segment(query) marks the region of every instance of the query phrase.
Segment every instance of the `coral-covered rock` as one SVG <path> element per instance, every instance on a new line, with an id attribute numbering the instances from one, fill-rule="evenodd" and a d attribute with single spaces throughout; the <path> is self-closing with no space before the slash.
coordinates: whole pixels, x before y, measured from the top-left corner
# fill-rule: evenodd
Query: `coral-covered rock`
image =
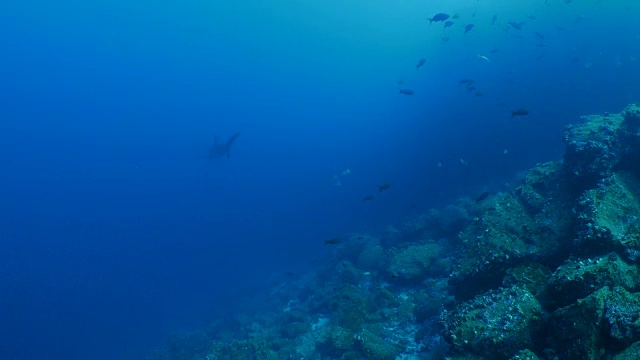
<path id="1" fill-rule="evenodd" d="M 556 310 L 553 315 L 550 342 L 562 359 L 601 359 L 603 354 L 616 352 L 633 343 L 640 340 L 640 321 L 638 321 L 640 312 L 640 294 L 632 294 L 620 287 L 612 288 L 605 287 L 569 306 Z"/>
<path id="2" fill-rule="evenodd" d="M 374 312 L 375 305 L 371 300 L 366 292 L 361 288 L 349 285 L 341 289 L 331 297 L 329 304 L 334 313 L 334 319 L 335 323 L 349 330 L 356 330 L 361 328 L 363 324 L 371 320 L 371 316 Z"/>
<path id="3" fill-rule="evenodd" d="M 410 246 L 402 250 L 392 249 L 390 261 L 387 271 L 392 277 L 398 280 L 414 281 L 423 279 L 429 274 L 433 274 L 431 267 L 438 259 L 441 253 L 440 247 L 434 243 Z"/>
<path id="4" fill-rule="evenodd" d="M 611 175 L 611 169 L 620 161 L 624 146 L 617 135 L 625 118 L 620 114 L 608 116 L 595 115 L 583 117 L 586 121 L 581 124 L 569 126 L 565 132 L 565 141 L 566 149 L 563 162 L 570 182 L 580 189 L 587 189 L 595 186 L 599 180 Z"/>
<path id="5" fill-rule="evenodd" d="M 455 295 L 461 300 L 467 299 L 486 290 L 499 287 L 507 269 L 514 267 L 526 262 L 536 261 L 543 264 L 559 262 L 570 243 L 573 220 L 570 197 L 565 190 L 565 185 L 561 179 L 562 173 L 560 167 L 554 164 L 544 164 L 537 167 L 536 174 L 545 173 L 547 178 L 545 181 L 538 180 L 540 175 L 531 176 L 516 192 L 517 196 L 510 194 L 501 194 L 486 203 L 483 213 L 460 233 L 464 255 L 451 275 L 451 284 L 455 286 Z"/>
<path id="6" fill-rule="evenodd" d="M 395 360 L 400 351 L 397 347 L 387 342 L 383 339 L 368 330 L 363 330 L 355 336 L 355 340 L 365 357 L 365 358 L 375 360 Z"/>
<path id="7" fill-rule="evenodd" d="M 613 357 L 612 360 L 635 360 L 640 359 L 640 341 L 636 341 L 638 342 L 635 342 L 630 346 L 626 348 L 622 351 Z"/>
<path id="8" fill-rule="evenodd" d="M 359 268 L 367 271 L 371 271 L 375 270 L 379 268 L 384 258 L 385 252 L 384 248 L 379 245 L 372 245 L 368 246 L 358 255 L 356 264 Z"/>
<path id="9" fill-rule="evenodd" d="M 530 350 L 526 349 L 526 350 L 519 351 L 516 355 L 515 355 L 509 360 L 539 360 L 539 358 L 535 353 Z"/>
<path id="10" fill-rule="evenodd" d="M 508 359 L 518 353 L 518 351 L 533 347 L 534 339 L 541 327 L 543 311 L 539 302 L 524 287 L 514 287 L 491 292 L 459 305 L 450 313 L 445 314 L 444 319 L 445 329 L 444 333 L 445 337 L 457 351 L 467 351 L 491 359 Z"/>
<path id="11" fill-rule="evenodd" d="M 638 201 L 640 197 L 640 182 L 630 174 L 625 172 L 621 172 L 612 175 L 600 184 L 598 188 L 586 191 L 579 200 L 577 208 L 578 214 L 578 236 L 576 240 L 577 250 L 583 253 L 605 253 L 616 251 L 636 259 L 640 253 L 640 205 Z"/>
<path id="12" fill-rule="evenodd" d="M 502 287 L 506 288 L 516 286 L 522 286 L 539 300 L 542 297 L 549 278 L 553 272 L 548 268 L 539 263 L 533 262 L 529 262 L 512 268 L 508 269 L 502 283 Z"/>
<path id="13" fill-rule="evenodd" d="M 636 266 L 627 264 L 614 253 L 597 258 L 577 259 L 569 260 L 555 271 L 548 284 L 547 291 L 548 298 L 553 307 L 561 307 L 569 305 L 580 299 L 590 295 L 595 289 L 599 289 L 607 286 L 611 288 L 620 286 L 630 291 L 637 291 L 640 287 L 640 273 Z"/>
<path id="14" fill-rule="evenodd" d="M 640 108 L 636 105 L 630 105 L 622 113 L 609 115 L 595 115 L 583 117 L 586 121 L 581 124 L 568 127 L 565 133 L 565 139 L 566 149 L 564 159 L 564 165 L 569 180 L 577 189 L 584 190 L 595 187 L 599 181 L 610 176 L 615 168 L 626 163 L 627 167 L 639 158 L 638 150 L 640 150 L 640 114 Z"/>

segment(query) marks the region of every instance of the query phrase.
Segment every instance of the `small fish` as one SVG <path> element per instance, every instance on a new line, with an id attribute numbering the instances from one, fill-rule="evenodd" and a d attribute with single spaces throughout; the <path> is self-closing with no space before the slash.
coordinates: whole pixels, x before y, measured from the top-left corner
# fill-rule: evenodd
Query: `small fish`
<path id="1" fill-rule="evenodd" d="M 349 169 L 345 169 L 341 174 L 342 176 L 351 174 L 351 170 Z"/>
<path id="2" fill-rule="evenodd" d="M 448 14 L 444 13 L 439 13 L 430 18 L 427 19 L 430 21 L 430 25 L 433 22 L 442 22 L 447 20 L 451 17 Z"/>
<path id="3" fill-rule="evenodd" d="M 517 23 L 512 21 L 508 21 L 508 25 L 509 25 L 513 28 L 517 30 L 522 30 L 522 26 L 526 23 L 522 22 Z"/>
<path id="4" fill-rule="evenodd" d="M 404 79 L 400 79 L 396 81 L 399 86 L 404 84 L 405 82 L 405 80 Z"/>
<path id="5" fill-rule="evenodd" d="M 426 60 L 424 58 L 419 60 L 416 66 L 416 70 L 417 70 L 425 64 Z"/>
<path id="6" fill-rule="evenodd" d="M 460 18 L 460 14 L 456 13 L 452 16 L 452 19 L 458 19 Z"/>
<path id="7" fill-rule="evenodd" d="M 414 91 L 411 89 L 406 88 L 404 89 L 399 89 L 399 94 L 410 95 L 414 95 Z"/>
<path id="8" fill-rule="evenodd" d="M 479 91 L 475 93 L 475 96 L 480 97 L 484 97 L 484 93 L 481 91 Z"/>
<path id="9" fill-rule="evenodd" d="M 493 50 L 492 48 L 491 52 L 490 50 L 491 54 L 495 54 L 499 52 L 499 49 L 494 48 Z"/>
<path id="10" fill-rule="evenodd" d="M 526 116 L 530 113 L 529 112 L 528 110 L 523 108 L 519 108 L 519 109 L 512 111 L 511 112 L 511 118 L 518 116 Z"/>
<path id="11" fill-rule="evenodd" d="M 535 32 L 535 35 L 538 39 L 543 40 L 544 40 L 545 36 L 545 35 L 539 32 Z"/>
<path id="12" fill-rule="evenodd" d="M 475 26 L 474 24 L 469 24 L 465 26 L 464 32 L 465 34 L 472 30 Z"/>
<path id="13" fill-rule="evenodd" d="M 527 18 L 531 20 L 536 20 L 536 17 L 532 15 L 527 16 Z"/>
<path id="14" fill-rule="evenodd" d="M 509 153 L 508 149 L 504 149 L 503 151 L 503 155 L 507 155 Z"/>
<path id="15" fill-rule="evenodd" d="M 460 165 L 463 166 L 469 165 L 467 164 L 469 163 L 465 160 L 461 158 L 460 160 L 459 158 Z"/>
<path id="16" fill-rule="evenodd" d="M 374 199 L 374 196 L 372 195 L 368 195 L 366 196 L 361 200 L 365 201 L 369 201 Z"/>
<path id="17" fill-rule="evenodd" d="M 491 192 L 485 191 L 476 198 L 475 201 L 477 203 L 481 202 L 487 198 L 490 194 L 490 193 Z"/>
<path id="18" fill-rule="evenodd" d="M 496 22 L 498 18 L 498 16 L 496 13 L 492 18 L 491 24 L 494 25 L 495 25 Z"/>
<path id="19" fill-rule="evenodd" d="M 335 238 L 328 239 L 324 241 L 324 244 L 327 245 L 334 245 L 342 243 L 342 238 L 338 237 L 333 237 Z"/>
<path id="20" fill-rule="evenodd" d="M 490 60 L 487 56 L 481 55 L 479 53 L 478 57 L 481 59 L 486 60 L 484 61 L 490 62 Z"/>
<path id="21" fill-rule="evenodd" d="M 377 192 L 381 192 L 390 188 L 391 186 L 391 184 L 387 183 L 383 183 L 385 184 L 379 185 L 378 186 L 379 191 Z"/>
<path id="22" fill-rule="evenodd" d="M 445 164 L 446 163 L 442 160 L 439 160 L 437 164 L 438 169 L 439 168 L 442 168 Z"/>
<path id="23" fill-rule="evenodd" d="M 449 41 L 450 39 L 449 37 L 445 36 L 444 35 L 441 39 L 442 42 L 445 43 Z"/>
<path id="24" fill-rule="evenodd" d="M 444 23 L 444 27 L 446 28 L 450 27 L 454 25 L 454 22 L 450 20 L 449 20 Z"/>
<path id="25" fill-rule="evenodd" d="M 466 79 L 461 79 L 458 84 L 461 85 L 471 84 L 475 81 L 474 80 L 468 79 L 464 78 Z"/>
<path id="26" fill-rule="evenodd" d="M 473 91 L 477 88 L 474 85 L 468 84 L 466 88 L 469 91 Z"/>

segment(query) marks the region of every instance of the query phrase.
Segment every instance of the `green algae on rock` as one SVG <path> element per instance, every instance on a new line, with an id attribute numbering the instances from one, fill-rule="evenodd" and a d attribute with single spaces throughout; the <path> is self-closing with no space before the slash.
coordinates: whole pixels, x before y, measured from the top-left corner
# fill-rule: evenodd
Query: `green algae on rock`
<path id="1" fill-rule="evenodd" d="M 635 258 L 635 254 L 640 252 L 640 183 L 637 178 L 628 172 L 620 171 L 602 180 L 597 188 L 586 191 L 579 200 L 577 208 L 578 212 L 579 232 L 576 241 L 581 251 L 598 253 L 609 250 L 618 250 Z"/>
<path id="2" fill-rule="evenodd" d="M 627 263 L 614 253 L 605 256 L 583 259 L 576 258 L 568 260 L 556 270 L 549 280 L 546 295 L 549 303 L 556 307 L 563 307 L 573 303 L 591 294 L 593 290 L 605 287 L 621 286 L 629 291 L 640 291 L 640 272 L 636 266 Z"/>
<path id="3" fill-rule="evenodd" d="M 395 249 L 391 249 L 391 256 L 390 263 L 387 269 L 388 273 L 395 278 L 408 281 L 421 280 L 426 277 L 429 273 L 433 271 L 432 266 L 438 259 L 440 255 L 440 248 L 437 244 L 432 243 L 421 245 L 413 245 L 401 250 Z"/>
<path id="4" fill-rule="evenodd" d="M 462 250 L 464 254 L 451 276 L 451 282 L 455 287 L 455 295 L 461 299 L 468 299 L 474 296 L 480 291 L 498 288 L 501 283 L 507 269 L 532 260 L 552 264 L 558 261 L 565 254 L 570 242 L 570 236 L 573 223 L 570 198 L 562 194 L 565 186 L 561 179 L 562 170 L 555 164 L 544 164 L 538 166 L 533 172 L 536 176 L 528 176 L 524 183 L 516 190 L 516 194 L 501 194 L 495 197 L 494 201 L 486 205 L 482 214 L 474 219 L 459 235 Z M 539 180 L 541 172 L 546 174 L 546 181 Z M 528 203 L 527 199 L 535 199 L 535 206 Z"/>
<path id="5" fill-rule="evenodd" d="M 514 355 L 520 350 L 533 347 L 535 337 L 542 327 L 542 321 L 543 311 L 540 303 L 524 287 L 515 287 L 489 292 L 474 299 L 460 304 L 452 312 L 444 313 L 443 317 L 445 338 L 453 345 L 455 350 L 461 352 L 468 351 L 492 359 L 507 359 Z"/>
<path id="6" fill-rule="evenodd" d="M 610 288 L 605 286 L 586 297 L 569 306 L 560 308 L 554 312 L 551 321 L 551 330 L 549 341 L 561 358 L 572 359 L 600 359 L 603 354 L 619 352 L 640 338 L 640 324 L 637 319 L 640 312 L 640 294 L 632 294 L 620 287 Z"/>

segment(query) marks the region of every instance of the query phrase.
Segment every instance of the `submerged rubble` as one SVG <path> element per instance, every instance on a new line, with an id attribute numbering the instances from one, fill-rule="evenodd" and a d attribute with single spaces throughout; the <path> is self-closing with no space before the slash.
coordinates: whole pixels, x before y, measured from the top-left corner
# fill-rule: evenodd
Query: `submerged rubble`
<path id="1" fill-rule="evenodd" d="M 389 231 L 380 238 L 355 234 L 339 245 L 334 263 L 319 273 L 280 290 L 279 307 L 271 312 L 231 318 L 205 332 L 176 336 L 152 356 L 152 360 L 213 359 L 449 359 L 455 360 L 502 359 L 640 359 L 640 166 L 640 107 L 631 104 L 622 113 L 586 116 L 583 123 L 568 127 L 565 134 L 566 152 L 562 161 L 540 164 L 530 170 L 520 186 L 512 192 L 491 195 L 481 203 L 467 200 L 419 216 Z"/>

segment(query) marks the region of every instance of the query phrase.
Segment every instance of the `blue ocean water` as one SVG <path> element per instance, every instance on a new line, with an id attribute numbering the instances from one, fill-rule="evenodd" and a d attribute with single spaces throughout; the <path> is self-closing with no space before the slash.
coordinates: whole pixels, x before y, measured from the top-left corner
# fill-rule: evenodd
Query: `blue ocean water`
<path id="1" fill-rule="evenodd" d="M 376 233 L 409 216 L 466 196 L 508 188 L 520 172 L 539 162 L 558 159 L 563 153 L 562 129 L 586 114 L 614 111 L 640 99 L 640 29 L 636 20 L 640 7 L 634 0 L 545 0 L 369 1 L 133 1 L 53 2 L 7 0 L 0 4 L 0 170 L 0 357 L 6 359 L 141 359 L 173 332 L 202 327 L 257 290 L 269 287 L 278 273 L 312 271 L 331 250 L 323 244 L 326 239 L 354 232 Z M 207 158 L 216 135 L 223 142 L 237 132 L 241 133 L 230 149 L 230 157 Z M 425 19 L 441 12 L 461 15 L 449 29 Z M 511 118 L 511 111 L 527 108 L 529 115 Z M 473 79 L 474 91 L 458 83 L 463 79 Z M 376 186 L 386 183 L 393 185 L 380 194 Z M 414 90 L 414 95 L 398 94 L 400 88 Z M 519 31 L 508 23 L 524 23 Z M 475 26 L 464 34 L 467 23 Z M 361 200 L 372 193 L 373 201 Z"/>

